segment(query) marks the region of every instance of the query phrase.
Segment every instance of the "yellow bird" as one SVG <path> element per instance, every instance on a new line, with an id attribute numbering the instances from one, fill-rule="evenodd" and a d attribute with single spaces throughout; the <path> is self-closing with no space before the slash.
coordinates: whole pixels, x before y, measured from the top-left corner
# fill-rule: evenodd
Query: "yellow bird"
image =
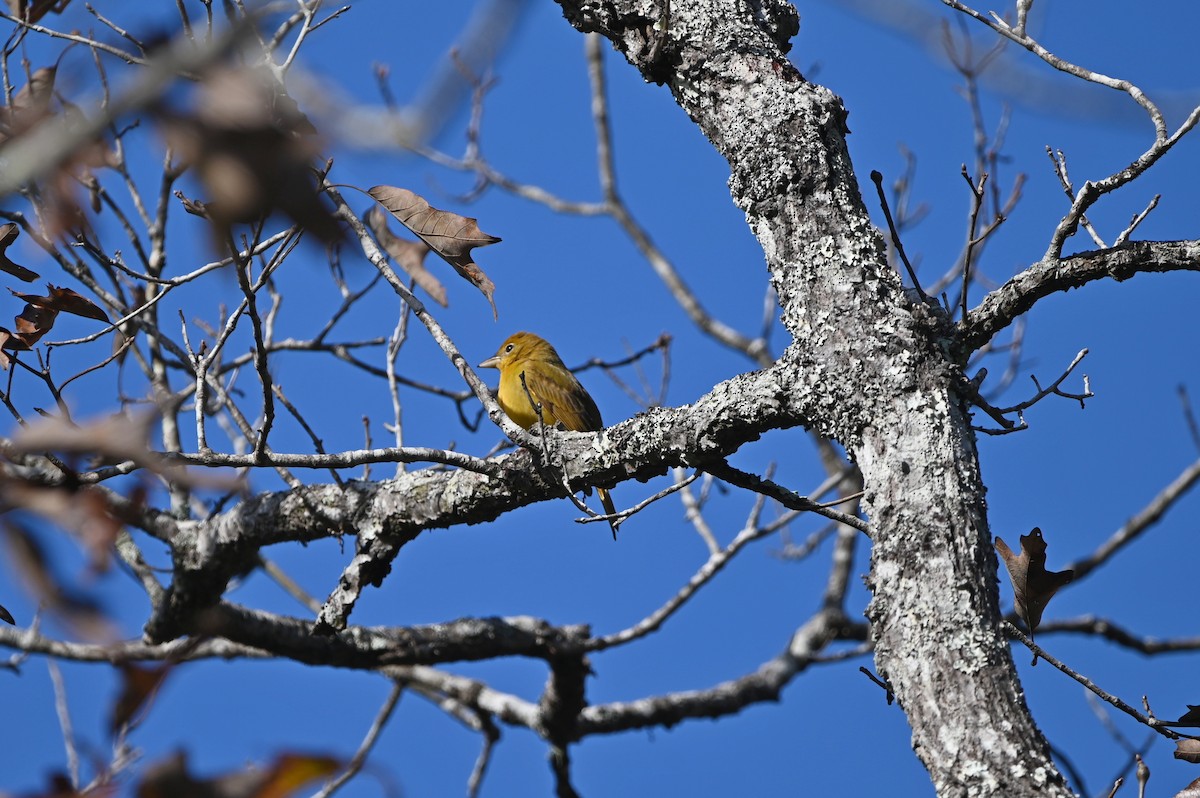
<path id="1" fill-rule="evenodd" d="M 563 362 L 551 344 L 533 333 L 517 332 L 507 338 L 495 355 L 479 364 L 479 368 L 497 368 L 501 372 L 497 398 L 499 405 L 514 422 L 528 431 L 539 421 L 538 408 L 543 422 L 551 426 L 561 423 L 569 431 L 596 431 L 603 428 L 601 414 L 593 399 Z M 598 494 L 606 514 L 613 515 L 616 511 L 608 489 L 597 488 Z M 609 522 L 615 541 L 617 524 L 610 518 Z M 524 387 L 520 379 L 524 374 Z"/>

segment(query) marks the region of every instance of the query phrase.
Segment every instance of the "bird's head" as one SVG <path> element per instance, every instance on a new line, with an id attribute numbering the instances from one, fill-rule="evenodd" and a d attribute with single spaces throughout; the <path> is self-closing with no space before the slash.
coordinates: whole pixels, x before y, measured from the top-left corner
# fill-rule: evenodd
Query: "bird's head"
<path id="1" fill-rule="evenodd" d="M 503 369 L 510 364 L 532 360 L 538 360 L 561 364 L 561 360 L 552 346 L 542 338 L 532 333 L 522 331 L 510 335 L 504 342 L 494 356 L 480 363 L 478 367 Z"/>

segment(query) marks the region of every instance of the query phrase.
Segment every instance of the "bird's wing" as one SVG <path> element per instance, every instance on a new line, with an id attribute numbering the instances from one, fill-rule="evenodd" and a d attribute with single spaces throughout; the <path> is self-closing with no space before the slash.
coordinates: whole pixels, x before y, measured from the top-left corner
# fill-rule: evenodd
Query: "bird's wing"
<path id="1" fill-rule="evenodd" d="M 552 415 L 555 421 L 561 422 L 569 431 L 592 431 L 602 429 L 603 423 L 599 410 L 594 401 L 578 381 L 568 372 L 563 372 L 569 380 L 564 379 L 565 385 L 554 379 L 541 374 L 536 369 L 526 369 L 526 383 L 531 393 L 543 406 L 543 414 L 549 422 Z"/>

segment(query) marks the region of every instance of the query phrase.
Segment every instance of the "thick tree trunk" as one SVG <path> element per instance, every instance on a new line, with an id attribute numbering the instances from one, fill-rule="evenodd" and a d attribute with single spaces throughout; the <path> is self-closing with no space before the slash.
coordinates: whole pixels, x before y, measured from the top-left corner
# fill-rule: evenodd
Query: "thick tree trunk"
<path id="1" fill-rule="evenodd" d="M 815 430 L 845 443 L 863 471 L 873 537 L 871 617 L 878 668 L 890 681 L 913 729 L 913 743 L 941 796 L 1069 795 L 1028 712 L 999 621 L 995 568 L 974 441 L 964 403 L 955 391 L 960 373 L 950 360 L 952 328 L 936 309 L 911 301 L 889 265 L 861 198 L 845 146 L 845 112 L 835 95 L 804 80 L 784 56 L 799 25 L 794 8 L 776 0 L 674 0 L 664 27 L 663 4 L 636 0 L 582 2 L 559 0 L 575 27 L 604 34 L 650 80 L 664 84 L 731 165 L 730 191 L 762 245 L 792 341 L 780 365 L 792 375 L 789 400 Z"/>

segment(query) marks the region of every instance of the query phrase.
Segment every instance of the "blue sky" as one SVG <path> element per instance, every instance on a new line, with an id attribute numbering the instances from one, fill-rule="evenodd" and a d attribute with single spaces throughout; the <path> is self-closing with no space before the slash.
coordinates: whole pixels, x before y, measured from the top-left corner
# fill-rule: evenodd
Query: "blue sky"
<path id="1" fill-rule="evenodd" d="M 1198 396 L 1195 276 L 1165 275 L 1089 287 L 1045 300 L 1030 315 L 1020 375 L 1001 400 L 1020 401 L 1031 393 L 1030 373 L 1051 382 L 1083 347 L 1094 397 L 1086 406 L 1050 398 L 1027 413 L 1029 431 L 979 440 L 992 529 L 1011 543 L 1036 524 L 1046 532 L 1051 568 L 1088 554 L 1196 458 L 1175 390 L 1182 383 Z M 700 337 L 611 221 L 565 217 L 494 190 L 469 206 L 457 198 L 473 181 L 402 153 L 344 151 L 336 146 L 335 181 L 365 188 L 380 183 L 407 186 L 441 206 L 474 216 L 503 243 L 478 252 L 478 261 L 497 284 L 498 324 L 480 295 L 442 268 L 451 307 L 434 313 L 474 363 L 485 359 L 512 330 L 532 329 L 553 341 L 568 364 L 619 357 L 669 331 L 675 338 L 668 404 L 685 404 L 751 364 Z M 536 615 L 561 624 L 590 622 L 598 635 L 629 626 L 663 603 L 705 561 L 706 551 L 675 500 L 667 500 L 626 523 L 616 546 L 602 527 L 573 523 L 578 512 L 566 501 L 536 505 L 489 525 L 427 532 L 405 550 L 382 589 L 367 591 L 354 613 L 358 623 L 398 625 L 477 615 Z M 788 687 L 779 704 L 752 707 L 734 718 L 588 740 L 574 749 L 575 785 L 584 795 L 932 795 L 932 788 L 910 748 L 905 718 L 857 670 L 867 660 L 815 668 Z M 918 157 L 914 199 L 930 205 L 930 215 L 904 238 L 924 277 L 940 276 L 964 242 L 968 196 L 958 169 L 972 160 L 970 119 L 953 74 L 936 48 L 830 0 L 800 4 L 802 25 L 791 56 L 801 71 L 841 95 L 849 111 L 850 147 L 861 186 L 875 168 L 890 182 L 904 167 L 898 144 Z M 727 168 L 661 87 L 647 85 L 618 58 L 608 58 L 619 185 L 632 210 L 716 317 L 750 334 L 761 325 L 766 276 L 759 249 L 727 195 Z M 287 749 L 352 755 L 391 685 L 377 676 L 281 663 L 192 663 L 174 673 L 132 741 L 149 762 L 183 748 L 199 774 L 218 774 Z M 797 564 L 778 559 L 779 538 L 753 545 L 656 635 L 635 646 L 596 655 L 587 695 L 594 703 L 704 687 L 742 675 L 775 654 L 820 601 L 829 550 Z M 1152 128 L 1132 103 L 1102 88 L 1076 86 L 1029 55 L 1009 48 L 983 104 L 992 130 L 1005 104 L 1012 110 L 1001 181 L 1026 172 L 1025 197 L 987 251 L 983 269 L 997 283 L 1037 260 L 1067 204 L 1044 151 L 1047 145 L 1066 151 L 1075 181 L 1104 176 L 1148 147 Z M 497 66 L 484 117 L 483 150 L 499 170 L 574 200 L 598 199 L 582 40 L 551 3 L 529 3 Z M 1187 2 L 1160 2 L 1152 14 L 1106 1 L 1042 3 L 1041 35 L 1051 50 L 1173 100 L 1167 118 L 1177 124 L 1200 93 L 1194 37 L 1200 10 Z M 392 89 L 403 104 L 418 94 L 472 6 L 363 2 L 312 36 L 300 65 L 349 100 L 378 104 L 373 64 L 390 64 Z M 1192 635 L 1184 588 L 1193 584 L 1195 497 L 1188 497 L 1123 557 L 1059 594 L 1045 619 L 1102 614 L 1146 636 Z M 406 695 L 377 745 L 368 772 L 341 795 L 380 796 L 380 779 L 415 797 L 462 794 L 480 739 L 414 695 Z M 296 354 L 279 359 L 275 376 L 333 450 L 361 447 L 365 415 L 379 443 L 391 414 L 386 385 L 343 366 Z M 0 733 L 0 789 L 32 790 L 66 761 L 45 662 L 35 657 L 0 682 L 10 721 Z M 1028 702 L 1051 742 L 1072 758 L 1093 794 L 1109 784 L 1124 758 L 1076 684 L 1017 650 Z M 1146 693 L 1158 715 L 1172 718 L 1199 700 L 1193 654 L 1146 659 L 1094 640 L 1045 637 L 1045 647 L 1135 706 Z M 1193 135 L 1139 180 L 1088 214 L 1110 241 L 1156 192 L 1164 196 L 1137 238 L 1196 238 L 1195 190 L 1200 144 Z M 281 276 L 281 333 L 310 336 L 339 300 L 315 248 L 300 250 Z M 545 747 L 528 731 L 505 728 L 482 795 L 551 795 Z M 105 725 L 117 682 L 104 667 L 63 663 L 68 702 L 86 756 L 108 757 Z M 407 443 L 484 453 L 501 437 L 496 429 L 464 430 L 449 402 L 403 393 Z M 760 470 L 775 461 L 778 481 L 804 494 L 823 480 L 804 433 L 776 432 L 738 453 L 735 464 Z M 265 552 L 320 598 L 333 586 L 350 553 L 329 541 Z M 546 677 L 541 663 L 515 660 L 446 667 L 534 700 Z M 451 367 L 416 323 L 398 366 L 408 376 L 457 389 Z M 88 584 L 134 637 L 147 612 L 139 589 L 119 571 Z M 390 334 L 398 301 L 381 287 L 338 330 L 345 339 Z M 212 319 L 239 295 L 233 279 L 215 275 L 185 295 L 186 317 Z M 177 212 L 171 225 L 179 274 L 208 260 L 201 222 Z M 259 573 L 228 594 L 231 600 L 290 614 L 305 612 Z M 582 376 L 610 425 L 640 410 L 621 390 L 593 369 Z M 712 498 L 709 521 L 726 543 L 740 528 L 754 498 L 734 492 Z M 1163 740 L 1147 756 L 1158 792 L 1170 795 L 1200 773 L 1172 759 Z M 113 408 L 114 385 L 99 378 L 71 400 L 80 417 Z M 24 625 L 34 612 L 10 568 L 0 569 L 0 600 Z M 900 5 L 918 33 L 951 18 L 938 2 L 913 0 Z M 45 537 L 70 577 L 84 572 L 73 543 L 48 529 Z M 275 449 L 309 452 L 301 431 L 281 420 Z M 666 485 L 626 483 L 613 493 L 627 507 Z M 434 142 L 450 153 L 461 151 L 464 112 Z M 342 260 L 352 285 L 368 281 L 370 264 L 348 253 Z M 869 597 L 857 582 L 848 610 L 860 613 Z M 791 526 L 798 541 L 821 525 L 809 518 Z M 1139 742 L 1145 730 L 1116 716 L 1119 729 Z M 89 26 L 85 11 L 72 8 L 63 25 Z M 146 544 L 153 563 L 168 564 L 162 548 Z M 33 266 L 38 253 L 23 241 L 21 253 Z M 260 489 L 279 490 L 281 482 L 264 475 Z M 66 62 L 82 70 L 87 60 L 77 51 Z M 1067 251 L 1092 248 L 1078 235 Z"/>

